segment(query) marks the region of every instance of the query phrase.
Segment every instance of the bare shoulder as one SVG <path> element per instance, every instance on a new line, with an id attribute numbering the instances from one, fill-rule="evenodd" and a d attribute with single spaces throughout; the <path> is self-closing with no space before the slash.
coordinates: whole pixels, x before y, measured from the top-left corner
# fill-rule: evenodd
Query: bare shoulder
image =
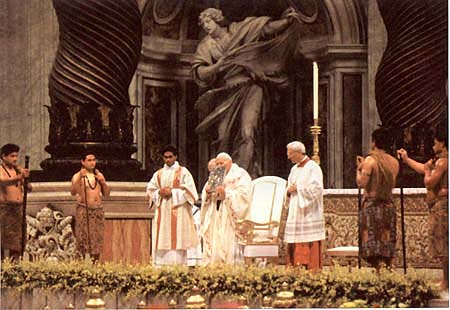
<path id="1" fill-rule="evenodd" d="M 436 167 L 440 169 L 447 170 L 448 168 L 448 158 L 441 158 L 436 161 Z"/>
<path id="2" fill-rule="evenodd" d="M 71 180 L 72 180 L 73 183 L 78 177 L 79 179 L 80 172 L 78 172 L 73 175 Z"/>
<path id="3" fill-rule="evenodd" d="M 369 155 L 370 156 L 365 157 L 363 164 L 369 166 L 373 167 L 374 166 L 376 165 L 376 161 L 373 157 Z"/>

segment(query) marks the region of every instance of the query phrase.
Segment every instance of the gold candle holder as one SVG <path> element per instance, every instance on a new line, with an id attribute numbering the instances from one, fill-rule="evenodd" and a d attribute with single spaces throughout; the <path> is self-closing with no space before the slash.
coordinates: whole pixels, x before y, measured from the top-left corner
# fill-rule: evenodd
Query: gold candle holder
<path id="1" fill-rule="evenodd" d="M 207 308 L 207 306 L 205 302 L 205 300 L 200 294 L 200 289 L 196 286 L 194 286 L 191 292 L 191 296 L 186 300 L 185 308 L 188 309 L 203 309 Z"/>
<path id="2" fill-rule="evenodd" d="M 100 292 L 98 288 L 95 288 L 90 295 L 90 297 L 85 306 L 87 310 L 95 309 L 99 309 L 104 310 L 105 308 L 105 302 L 101 297 L 101 296 Z"/>
<path id="3" fill-rule="evenodd" d="M 262 303 L 262 307 L 260 308 L 265 309 L 270 309 L 272 305 L 272 298 L 268 296 L 264 296 L 263 299 Z"/>
<path id="4" fill-rule="evenodd" d="M 314 125 L 310 127 L 310 131 L 312 136 L 313 136 L 313 151 L 312 160 L 313 160 L 318 164 L 320 165 L 320 158 L 319 151 L 320 153 L 319 140 L 319 136 L 321 133 L 321 126 L 318 125 L 318 119 L 314 119 Z"/>
<path id="5" fill-rule="evenodd" d="M 248 305 L 247 304 L 247 298 L 245 296 L 241 295 L 239 296 L 237 301 L 242 304 L 242 305 L 237 308 L 239 309 L 249 309 Z"/>
<path id="6" fill-rule="evenodd" d="M 272 305 L 276 308 L 290 308 L 295 307 L 296 301 L 293 292 L 289 290 L 289 285 L 285 282 L 283 282 L 280 292 L 276 294 L 276 297 Z"/>
<path id="7" fill-rule="evenodd" d="M 175 299 L 171 299 L 168 304 L 169 308 L 172 309 L 176 309 L 178 305 L 176 300 Z"/>
<path id="8" fill-rule="evenodd" d="M 143 300 L 142 300 L 138 303 L 137 308 L 138 309 L 147 309 L 147 306 L 145 301 Z"/>

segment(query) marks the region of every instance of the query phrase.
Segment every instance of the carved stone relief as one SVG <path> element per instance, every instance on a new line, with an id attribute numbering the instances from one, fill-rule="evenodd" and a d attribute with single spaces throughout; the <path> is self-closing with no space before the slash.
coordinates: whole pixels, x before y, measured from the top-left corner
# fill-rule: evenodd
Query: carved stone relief
<path id="1" fill-rule="evenodd" d="M 73 220 L 72 216 L 66 216 L 60 211 L 53 211 L 50 204 L 43 208 L 37 213 L 36 217 L 26 216 L 27 226 L 27 242 L 25 251 L 29 256 L 31 260 L 64 261 L 75 259 L 79 256 L 76 249 L 75 237 L 71 225 Z"/>

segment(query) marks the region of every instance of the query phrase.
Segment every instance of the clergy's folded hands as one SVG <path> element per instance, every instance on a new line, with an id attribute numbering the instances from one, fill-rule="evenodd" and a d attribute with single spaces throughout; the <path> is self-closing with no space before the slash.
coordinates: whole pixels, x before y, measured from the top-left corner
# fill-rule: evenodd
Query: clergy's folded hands
<path id="1" fill-rule="evenodd" d="M 172 194 L 172 191 L 170 187 L 162 187 L 159 192 L 160 192 L 160 194 L 163 198 L 167 199 L 171 198 Z"/>
<path id="2" fill-rule="evenodd" d="M 295 194 L 297 191 L 297 185 L 294 183 L 292 184 L 288 187 L 287 191 L 289 195 Z"/>

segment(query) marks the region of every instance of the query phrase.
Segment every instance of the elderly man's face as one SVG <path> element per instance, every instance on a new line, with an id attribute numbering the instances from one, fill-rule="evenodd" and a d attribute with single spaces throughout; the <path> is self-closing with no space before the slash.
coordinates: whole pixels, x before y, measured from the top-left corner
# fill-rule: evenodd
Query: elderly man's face
<path id="1" fill-rule="evenodd" d="M 294 150 L 290 148 L 287 148 L 287 158 L 293 163 L 299 163 L 303 157 L 304 156 L 302 152 Z"/>
<path id="2" fill-rule="evenodd" d="M 227 172 L 230 170 L 232 164 L 232 160 L 221 157 L 220 157 L 216 159 L 216 163 L 217 167 L 219 167 L 223 166 Z"/>

